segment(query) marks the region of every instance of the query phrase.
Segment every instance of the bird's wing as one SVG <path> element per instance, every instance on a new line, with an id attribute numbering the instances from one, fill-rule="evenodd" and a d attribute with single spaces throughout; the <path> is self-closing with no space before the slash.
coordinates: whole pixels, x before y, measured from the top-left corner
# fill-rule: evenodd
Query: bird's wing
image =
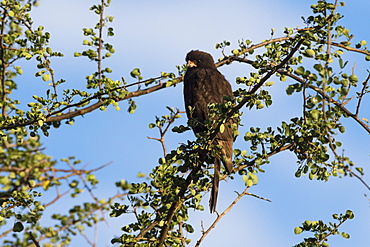
<path id="1" fill-rule="evenodd" d="M 197 133 L 207 130 L 202 124 L 208 117 L 209 112 L 208 105 L 210 103 L 224 103 L 224 96 L 232 95 L 232 90 L 229 83 L 217 69 L 193 68 L 186 73 L 184 80 L 184 94 L 186 111 L 189 119 L 196 119 L 200 122 L 197 126 L 193 127 L 194 132 Z M 215 144 L 222 146 L 222 155 L 221 159 L 227 171 L 231 174 L 232 168 L 232 153 L 233 137 L 231 125 L 233 122 L 231 118 L 225 125 L 224 132 L 220 132 L 216 135 Z M 188 110 L 191 105 L 192 111 Z M 214 127 L 216 127 L 218 123 L 216 123 Z"/>
<path id="2" fill-rule="evenodd" d="M 213 103 L 224 103 L 224 96 L 232 95 L 232 90 L 229 83 L 220 72 L 216 69 L 197 68 L 193 68 L 186 73 L 184 80 L 184 90 L 185 106 L 188 118 L 191 119 L 196 119 L 202 124 L 208 117 L 209 111 L 208 104 Z M 228 140 L 233 138 L 231 128 L 225 128 L 225 132 L 217 134 L 217 138 Z M 195 133 L 197 133 L 205 130 L 205 127 L 200 126 L 193 129 Z M 190 105 L 192 109 L 192 113 L 189 109 Z"/>

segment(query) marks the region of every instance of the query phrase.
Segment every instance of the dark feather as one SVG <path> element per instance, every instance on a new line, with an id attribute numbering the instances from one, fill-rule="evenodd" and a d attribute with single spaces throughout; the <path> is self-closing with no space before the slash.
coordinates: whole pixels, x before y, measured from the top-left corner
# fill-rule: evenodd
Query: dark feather
<path id="1" fill-rule="evenodd" d="M 216 158 L 214 160 L 214 176 L 212 184 L 212 189 L 209 204 L 211 213 L 213 213 L 215 211 L 217 203 L 218 193 L 219 188 L 220 170 L 220 159 Z"/>
<path id="2" fill-rule="evenodd" d="M 202 124 L 208 117 L 209 111 L 208 104 L 213 103 L 224 103 L 224 96 L 232 96 L 232 91 L 231 86 L 222 74 L 218 71 L 210 54 L 199 51 L 192 51 L 187 54 L 186 59 L 187 62 L 192 61 L 197 67 L 189 67 L 184 78 L 184 97 L 186 112 L 189 119 L 196 119 L 200 124 L 194 127 L 193 127 L 194 134 L 207 130 Z M 226 127 L 223 133 L 218 132 L 215 139 L 214 144 L 222 146 L 222 157 L 215 157 L 214 164 L 214 177 L 210 203 L 210 207 L 211 213 L 215 211 L 217 199 L 220 168 L 220 158 L 228 174 L 231 173 L 233 168 L 232 158 L 233 148 L 233 139 L 232 128 Z M 230 119 L 227 124 L 231 124 L 234 122 Z M 192 109 L 192 111 L 189 110 L 189 105 Z"/>

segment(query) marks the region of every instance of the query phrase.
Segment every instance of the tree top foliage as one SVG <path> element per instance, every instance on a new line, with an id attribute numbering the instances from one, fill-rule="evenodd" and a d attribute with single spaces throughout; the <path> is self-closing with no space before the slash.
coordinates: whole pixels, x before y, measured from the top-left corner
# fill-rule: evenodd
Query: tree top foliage
<path id="1" fill-rule="evenodd" d="M 312 15 L 302 18 L 301 28 L 286 28 L 278 37 L 272 29 L 271 36 L 260 42 L 241 40 L 235 48 L 226 40 L 216 44 L 223 57 L 216 62 L 217 67 L 241 63 L 250 68 L 252 72 L 236 78 L 235 83 L 239 86 L 225 104 L 209 104 L 211 115 L 218 115 L 217 120 L 207 122 L 208 130 L 174 149 L 166 150 L 165 135 L 176 135 L 189 131 L 194 123 L 190 122 L 186 125 L 176 125 L 176 121 L 183 112 L 176 107 L 167 107 L 168 114 L 156 118 L 148 127 L 159 131 L 159 137 L 154 139 L 160 142 L 163 149 L 163 156 L 159 158 L 158 164 L 142 182 L 131 183 L 123 179 L 114 183 L 120 192 L 109 195 L 105 198 L 96 198 L 94 191 L 99 181 L 94 173 L 107 165 L 89 169 L 73 156 L 58 161 L 46 154 L 40 142 L 44 136 L 48 136 L 51 128 L 58 128 L 63 124 L 73 124 L 80 116 L 113 107 L 119 112 L 121 101 L 127 101 L 129 113 L 134 113 L 137 107 L 135 100 L 159 90 L 164 90 L 182 83 L 186 65 L 176 66 L 176 72 L 161 72 L 154 78 L 144 78 L 139 67 L 129 73 L 136 82 L 130 83 L 121 78 L 111 78 L 112 69 L 108 68 L 110 58 L 115 52 L 113 45 L 105 41 L 116 34 L 111 25 L 115 18 L 104 13 L 110 4 L 110 0 L 102 0 L 89 9 L 96 14 L 97 23 L 91 27 L 82 29 L 85 38 L 82 42 L 86 49 L 73 53 L 80 60 L 94 63 L 97 69 L 85 77 L 85 88 L 69 88 L 68 81 L 57 77 L 53 67 L 53 60 L 65 56 L 49 46 L 51 35 L 43 26 L 34 27 L 31 15 L 31 9 L 39 4 L 37 0 L 2 0 L 0 6 L 2 19 L 0 25 L 0 135 L 1 139 L 0 154 L 1 163 L 0 172 L 0 223 L 3 246 L 63 246 L 70 245 L 74 235 L 82 235 L 90 246 L 96 246 L 93 240 L 84 234 L 86 229 L 106 220 L 107 212 L 112 219 L 120 220 L 126 215 L 134 215 L 132 222 L 122 221 L 121 236 L 111 236 L 111 243 L 123 246 L 200 246 L 207 235 L 244 195 L 250 195 L 265 201 L 270 200 L 249 192 L 258 184 L 258 177 L 271 157 L 286 152 L 294 154 L 297 166 L 295 177 L 307 177 L 311 180 L 327 181 L 332 177 L 356 177 L 368 190 L 370 188 L 363 179 L 364 171 L 341 151 L 341 136 L 346 131 L 343 119 L 349 119 L 358 125 L 365 134 L 370 134 L 367 112 L 362 109 L 369 93 L 369 71 L 357 71 L 356 66 L 347 54 L 356 53 L 363 57 L 361 63 L 370 61 L 370 53 L 365 40 L 352 44 L 352 33 L 338 22 L 343 18 L 339 8 L 346 6 L 342 1 L 319 1 L 311 6 Z M 221 180 L 241 179 L 245 184 L 245 190 L 241 192 L 225 211 L 218 213 L 213 224 L 202 230 L 199 240 L 191 242 L 191 235 L 194 231 L 189 210 L 204 211 L 204 198 L 210 188 L 212 160 L 220 151 L 220 147 L 211 144 L 217 133 L 224 130 L 227 119 L 232 118 L 243 120 L 242 115 L 251 109 L 260 110 L 270 107 L 274 102 L 270 90 L 278 83 L 286 83 L 286 96 L 297 95 L 301 97 L 301 112 L 277 126 L 270 126 L 265 129 L 254 125 L 243 133 L 235 133 L 245 142 L 242 149 L 234 149 L 234 170 L 232 174 L 222 173 Z M 339 232 L 339 227 L 354 216 L 354 212 L 348 209 L 345 213 L 332 215 L 334 222 L 325 223 L 321 220 L 303 222 L 301 226 L 292 227 L 295 234 L 309 232 L 313 235 L 295 246 L 328 246 L 328 236 L 339 234 L 346 239 L 350 237 L 349 233 Z M 35 78 L 47 83 L 45 95 L 33 95 L 33 102 L 22 102 L 12 94 L 21 86 L 16 80 L 23 72 L 18 63 L 22 61 L 37 61 Z M 40 220 L 49 217 L 45 212 L 51 205 L 60 203 L 62 197 L 69 196 L 77 199 L 86 191 L 91 197 L 90 202 L 83 202 L 70 208 L 67 214 L 56 212 L 51 214 L 51 224 Z M 53 193 L 53 199 L 46 203 L 42 198 L 45 193 Z"/>

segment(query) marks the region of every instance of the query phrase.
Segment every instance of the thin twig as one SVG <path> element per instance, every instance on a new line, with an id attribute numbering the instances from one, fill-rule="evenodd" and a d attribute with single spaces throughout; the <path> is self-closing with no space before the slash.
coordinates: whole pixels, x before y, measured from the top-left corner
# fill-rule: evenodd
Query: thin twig
<path id="1" fill-rule="evenodd" d="M 40 245 L 38 241 L 37 241 L 33 235 L 33 234 L 30 230 L 28 233 L 30 236 L 30 238 L 35 245 L 36 247 L 40 247 Z"/>
<path id="2" fill-rule="evenodd" d="M 268 158 L 274 155 L 283 151 L 291 149 L 296 143 L 290 143 L 277 148 L 270 152 L 265 155 L 266 158 Z M 237 168 L 233 170 L 234 173 L 239 171 L 243 169 L 248 167 L 253 166 L 258 158 L 253 159 L 255 160 L 250 161 L 246 164 L 238 166 Z"/>
<path id="3" fill-rule="evenodd" d="M 328 75 L 329 67 L 329 61 L 331 58 L 331 40 L 332 42 L 331 33 L 331 25 L 330 23 L 327 27 L 327 39 L 326 44 L 327 42 L 327 47 L 326 54 L 328 58 L 325 63 L 325 67 L 326 75 Z M 333 138 L 332 138 L 328 128 L 326 125 L 325 129 L 329 142 L 329 146 L 333 153 L 336 155 L 335 147 L 333 143 Z M 326 99 L 324 97 L 322 107 L 323 116 L 323 120 L 328 123 L 326 107 L 328 103 Z M 325 91 L 327 84 L 327 79 L 329 78 L 325 78 L 323 81 L 322 87 L 322 91 Z M 331 12 L 331 15 L 334 15 L 337 5 L 338 1 L 336 0 L 334 8 Z M 328 18 L 327 15 L 326 18 Z M 326 10 L 325 13 L 326 15 Z"/>
<path id="4" fill-rule="evenodd" d="M 177 115 L 184 112 L 177 109 L 176 113 L 171 110 L 171 117 L 168 121 L 164 131 L 161 125 L 160 126 L 156 126 L 159 130 L 160 134 L 160 138 L 155 138 L 147 136 L 148 139 L 150 139 L 158 141 L 161 143 L 162 149 L 165 157 L 167 153 L 167 151 L 165 143 L 165 135 L 169 129 L 169 128 L 175 120 Z M 158 117 L 155 118 L 159 121 L 160 121 Z"/>
<path id="5" fill-rule="evenodd" d="M 367 189 L 370 190 L 370 187 L 362 178 L 352 171 L 353 170 L 348 167 L 344 167 L 344 169 L 350 173 L 350 175 L 354 176 L 355 177 L 360 180 Z"/>
<path id="6" fill-rule="evenodd" d="M 362 88 L 361 92 L 358 97 L 358 102 L 356 108 L 355 116 L 357 116 L 358 117 L 360 109 L 361 104 L 363 97 L 365 94 L 369 80 L 370 80 L 370 72 L 368 76 L 366 79 L 363 84 L 363 88 Z"/>
<path id="7" fill-rule="evenodd" d="M 281 74 L 285 75 L 297 81 L 303 85 L 304 87 L 308 87 L 312 89 L 322 96 L 325 99 L 331 103 L 332 103 L 338 107 L 349 116 L 355 120 L 357 122 L 370 134 L 370 127 L 358 117 L 360 99 L 358 104 L 357 105 L 356 112 L 355 114 L 350 111 L 343 105 L 346 105 L 337 101 L 336 101 L 328 95 L 321 89 L 315 86 L 310 84 L 306 81 L 304 79 L 284 70 L 281 69 L 277 71 L 280 75 Z M 230 60 L 233 60 L 245 63 L 252 64 L 254 63 L 254 61 L 242 58 L 234 58 L 234 57 Z M 370 74 L 369 74 L 364 84 L 361 95 L 360 96 L 362 100 L 362 95 L 364 95 L 367 87 L 368 82 L 370 79 Z"/>
<path id="8" fill-rule="evenodd" d="M 217 217 L 213 223 L 211 225 L 206 231 L 203 231 L 201 238 L 198 240 L 195 246 L 195 247 L 199 247 L 201 243 L 204 239 L 209 233 L 217 224 L 221 219 L 224 216 L 230 211 L 243 196 L 247 194 L 247 192 L 250 187 L 246 187 L 244 191 L 242 193 L 238 194 L 238 197 L 219 215 Z"/>
<path id="9" fill-rule="evenodd" d="M 333 230 L 328 233 L 328 234 L 324 236 L 319 240 L 318 241 L 317 243 L 319 244 L 326 239 L 331 235 L 333 235 L 337 230 L 346 220 L 341 221 L 338 225 L 335 226 Z"/>
<path id="10" fill-rule="evenodd" d="M 355 52 L 367 55 L 370 55 L 370 52 L 366 50 L 363 50 L 347 46 L 345 46 L 345 45 L 333 42 L 332 41 L 331 45 L 342 48 L 346 50 Z"/>
<path id="11" fill-rule="evenodd" d="M 367 124 L 360 120 L 358 116 L 348 110 L 344 105 L 333 99 L 328 95 L 320 88 L 310 84 L 305 81 L 301 78 L 286 71 L 281 70 L 279 73 L 284 74 L 292 78 L 310 88 L 317 92 L 319 94 L 329 102 L 332 103 L 338 107 L 350 117 L 352 118 L 358 123 L 370 134 L 370 128 Z"/>
<path id="12" fill-rule="evenodd" d="M 69 194 L 70 190 L 69 188 L 66 192 L 62 193 L 63 194 L 58 193 L 56 197 L 48 203 L 44 205 L 45 208 L 55 203 L 56 202 L 62 197 L 68 194 Z M 58 186 L 57 187 L 58 189 Z"/>
<path id="13" fill-rule="evenodd" d="M 2 106 L 2 116 L 4 117 L 6 114 L 5 110 L 6 110 L 5 100 L 6 96 L 6 70 L 8 65 L 5 60 L 5 51 L 4 49 L 0 49 L 0 57 L 2 69 L 1 72 L 1 98 L 0 98 Z M 7 16 L 7 12 L 4 8 L 4 13 L 2 17 L 4 23 L 1 26 L 0 34 L 2 35 L 0 38 L 0 47 L 3 47 L 4 40 L 3 37 L 5 29 L 5 19 Z"/>
<path id="14" fill-rule="evenodd" d="M 248 195 L 249 195 L 257 198 L 263 200 L 270 202 L 271 202 L 271 200 L 267 198 L 262 197 L 248 192 L 248 193 L 245 194 Z"/>
<path id="15" fill-rule="evenodd" d="M 98 72 L 97 70 L 98 76 L 98 81 L 99 89 L 102 90 L 103 90 L 102 79 L 102 71 L 101 67 L 102 63 L 102 55 L 101 55 L 103 47 L 103 41 L 102 37 L 103 33 L 104 17 L 104 9 L 105 5 L 104 0 L 101 0 L 101 11 L 99 17 L 99 35 L 98 40 L 99 38 L 97 50 L 98 56 L 97 60 Z"/>
<path id="16" fill-rule="evenodd" d="M 154 221 L 146 228 L 142 229 L 135 239 L 136 240 L 138 241 L 142 239 L 147 232 L 148 232 L 156 226 L 160 222 L 156 221 Z M 133 242 L 128 245 L 130 247 L 135 245 L 136 243 L 137 242 Z"/>
<path id="17" fill-rule="evenodd" d="M 54 231 L 57 233 L 63 231 L 70 228 L 71 226 L 76 224 L 80 222 L 78 220 L 77 222 L 74 220 L 70 220 L 67 222 L 58 229 Z M 96 208 L 81 217 L 81 221 L 86 218 L 87 218 L 96 212 L 98 209 Z M 126 194 L 127 193 L 123 194 L 118 194 L 109 199 L 105 204 L 107 205 L 110 203 L 108 202 L 117 198 L 120 198 L 128 194 Z M 37 241 L 40 242 L 45 239 L 47 238 L 49 238 L 44 235 L 38 238 Z M 32 245 L 31 244 L 26 247 L 32 247 Z M 11 233 L 11 230 L 10 231 Z"/>
<path id="18" fill-rule="evenodd" d="M 97 99 L 113 91 L 126 88 L 131 85 L 124 85 L 126 86 L 121 86 L 107 91 L 109 92 L 98 93 L 88 98 L 84 99 L 77 103 L 69 105 L 57 111 L 50 113 L 46 116 L 45 123 L 63 121 L 61 120 L 73 118 L 93 111 L 97 109 L 104 103 L 100 100 L 92 105 L 84 108 L 72 111 L 59 115 L 57 115 L 71 108 L 80 106 L 85 104 L 89 102 L 94 99 Z M 159 84 L 149 88 L 142 90 L 135 91 L 128 93 L 125 97 L 118 99 L 114 99 L 117 101 L 121 101 L 123 100 L 141 96 L 167 87 L 165 83 L 159 83 Z M 28 121 L 21 123 L 14 124 L 5 126 L 1 126 L 0 129 L 12 129 L 18 127 L 22 127 L 30 125 L 36 123 L 39 119 Z M 158 77 L 157 78 L 153 78 L 146 80 L 148 81 L 162 77 Z M 138 83 L 133 83 L 132 86 Z"/>

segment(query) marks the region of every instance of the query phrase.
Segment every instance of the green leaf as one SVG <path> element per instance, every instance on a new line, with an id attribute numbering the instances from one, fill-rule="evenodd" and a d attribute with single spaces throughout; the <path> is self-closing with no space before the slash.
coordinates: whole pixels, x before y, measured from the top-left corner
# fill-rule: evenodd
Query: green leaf
<path id="1" fill-rule="evenodd" d="M 351 83 L 352 84 L 358 82 L 358 77 L 357 76 L 353 74 L 354 75 L 349 76 L 349 80 Z"/>
<path id="2" fill-rule="evenodd" d="M 311 111 L 310 110 L 310 114 L 313 119 L 318 120 L 320 115 L 320 111 L 315 109 Z"/>
<path id="3" fill-rule="evenodd" d="M 20 232 L 24 230 L 24 227 L 22 223 L 20 222 L 16 222 L 13 227 L 13 232 Z"/>
<path id="4" fill-rule="evenodd" d="M 316 54 L 314 50 L 310 49 L 306 49 L 302 54 L 307 57 L 311 58 L 315 56 L 315 54 Z"/>
<path id="5" fill-rule="evenodd" d="M 303 229 L 301 227 L 298 227 L 294 228 L 294 234 L 298 235 L 299 234 L 303 232 Z"/>
<path id="6" fill-rule="evenodd" d="M 298 75 L 303 75 L 305 71 L 304 67 L 302 66 L 299 67 L 293 72 Z"/>
<path id="7" fill-rule="evenodd" d="M 275 83 L 272 81 L 268 81 L 264 84 L 267 86 L 271 86 Z"/>
<path id="8" fill-rule="evenodd" d="M 343 79 L 341 82 L 342 86 L 344 87 L 348 87 L 349 83 L 349 82 L 347 79 Z"/>
<path id="9" fill-rule="evenodd" d="M 245 182 L 245 184 L 247 187 L 251 187 L 253 185 L 253 181 L 249 179 Z"/>
<path id="10" fill-rule="evenodd" d="M 234 55 L 238 55 L 239 54 L 239 50 L 238 49 L 234 49 L 231 51 Z"/>
<path id="11" fill-rule="evenodd" d="M 265 107 L 266 106 L 262 103 L 261 103 L 257 105 L 257 109 L 261 109 Z"/>
<path id="12" fill-rule="evenodd" d="M 354 218 L 354 214 L 351 210 L 347 210 L 346 212 L 346 216 L 350 219 L 353 219 Z"/>
<path id="13" fill-rule="evenodd" d="M 45 74 L 42 76 L 42 80 L 45 81 L 45 82 L 50 80 L 51 78 L 50 74 Z"/>
<path id="14" fill-rule="evenodd" d="M 140 76 L 141 74 L 140 69 L 138 68 L 133 69 L 130 73 L 130 75 L 134 78 L 136 78 Z"/>
<path id="15" fill-rule="evenodd" d="M 193 227 L 191 225 L 187 224 L 185 224 L 185 230 L 190 233 L 193 233 L 194 231 Z"/>
<path id="16" fill-rule="evenodd" d="M 220 127 L 220 133 L 224 133 L 225 128 L 224 124 L 221 124 Z"/>
<path id="17" fill-rule="evenodd" d="M 141 178 L 147 176 L 143 173 L 139 172 L 137 175 L 138 178 Z"/>
<path id="18" fill-rule="evenodd" d="M 363 168 L 361 167 L 356 167 L 355 169 L 362 175 L 364 175 Z"/>
<path id="19" fill-rule="evenodd" d="M 286 90 L 287 95 L 292 95 L 294 93 L 294 89 L 293 85 L 289 85 L 286 89 Z"/>

